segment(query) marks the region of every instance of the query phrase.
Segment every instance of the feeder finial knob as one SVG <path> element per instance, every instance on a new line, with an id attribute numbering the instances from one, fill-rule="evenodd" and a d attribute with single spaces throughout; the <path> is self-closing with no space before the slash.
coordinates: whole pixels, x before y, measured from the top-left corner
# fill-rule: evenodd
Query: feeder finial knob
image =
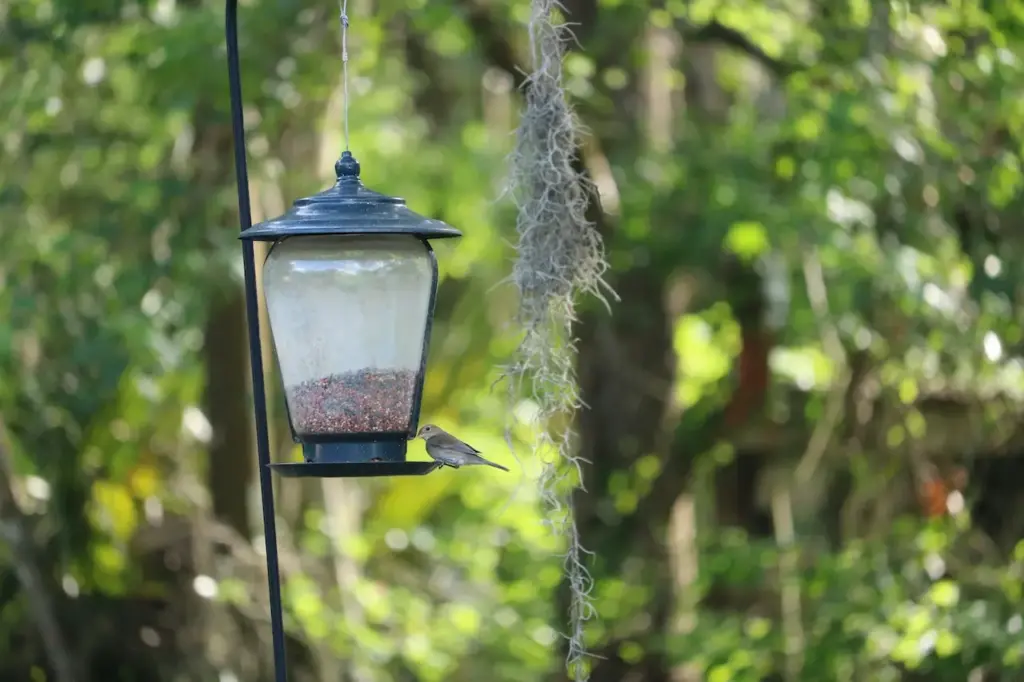
<path id="1" fill-rule="evenodd" d="M 335 165 L 335 170 L 338 181 L 346 179 L 358 179 L 360 174 L 360 165 L 350 151 L 345 150 Z"/>

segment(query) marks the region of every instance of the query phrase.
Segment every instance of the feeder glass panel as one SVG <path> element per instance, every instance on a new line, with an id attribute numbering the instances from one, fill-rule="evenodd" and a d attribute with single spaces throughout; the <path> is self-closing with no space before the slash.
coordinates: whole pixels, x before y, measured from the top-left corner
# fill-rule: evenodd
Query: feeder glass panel
<path id="1" fill-rule="evenodd" d="M 408 432 L 412 427 L 413 400 L 420 374 L 434 270 L 426 244 L 413 236 L 366 237 L 317 236 L 288 238 L 274 246 L 263 268 L 263 284 L 292 424 L 297 438 Z"/>

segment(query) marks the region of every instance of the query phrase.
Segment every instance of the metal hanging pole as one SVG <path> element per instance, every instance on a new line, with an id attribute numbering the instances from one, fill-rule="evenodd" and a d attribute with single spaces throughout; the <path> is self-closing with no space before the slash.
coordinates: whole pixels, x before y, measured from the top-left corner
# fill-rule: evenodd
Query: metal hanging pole
<path id="1" fill-rule="evenodd" d="M 246 239 L 243 243 L 244 280 L 256 432 L 256 439 L 268 577 L 275 676 L 276 682 L 287 682 L 286 652 L 272 479 L 270 466 L 270 450 L 265 388 L 259 325 L 259 307 L 254 260 L 254 243 Z M 237 27 L 237 0 L 226 0 L 225 29 L 233 138 L 240 227 L 243 232 L 252 225 L 247 169 Z"/>

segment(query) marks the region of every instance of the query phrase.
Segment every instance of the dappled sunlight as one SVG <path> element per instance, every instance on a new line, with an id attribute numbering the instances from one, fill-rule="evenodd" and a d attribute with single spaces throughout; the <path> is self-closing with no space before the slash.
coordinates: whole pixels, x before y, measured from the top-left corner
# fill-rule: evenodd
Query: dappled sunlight
<path id="1" fill-rule="evenodd" d="M 1024 669 L 1024 232 L 1022 3 L 871 2 L 570 0 L 552 16 L 574 30 L 561 61 L 548 42 L 536 64 L 538 0 L 386 0 L 348 3 L 348 85 L 344 86 L 337 2 L 239 2 L 243 106 L 252 215 L 259 222 L 334 184 L 347 123 L 364 184 L 462 232 L 462 238 L 434 242 L 439 277 L 418 422 L 447 430 L 504 468 L 443 466 L 423 476 L 273 480 L 289 679 L 328 682 L 823 682 L 834 680 L 1017 682 Z M 0 679 L 267 682 L 275 679 L 240 248 L 221 2 L 24 0 L 0 8 L 0 227 Z M 424 257 L 415 299 L 376 262 L 381 281 L 343 293 L 338 282 L 365 274 L 345 248 L 323 267 L 321 236 L 300 255 L 339 276 L 281 293 L 281 263 L 258 244 L 254 261 L 275 322 L 261 321 L 271 461 L 301 468 L 308 455 L 292 430 L 310 421 L 345 431 L 367 423 L 365 384 L 382 385 L 374 414 L 409 413 L 413 392 L 368 366 L 419 367 L 430 270 Z M 408 441 L 408 460 L 433 462 L 420 438 Z M 337 366 L 349 372 L 340 385 L 315 383 Z"/>

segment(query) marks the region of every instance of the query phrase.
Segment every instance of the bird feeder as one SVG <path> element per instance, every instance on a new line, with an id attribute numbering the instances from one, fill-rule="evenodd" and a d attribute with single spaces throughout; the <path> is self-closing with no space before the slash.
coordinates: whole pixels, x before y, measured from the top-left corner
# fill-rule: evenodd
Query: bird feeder
<path id="1" fill-rule="evenodd" d="M 311 197 L 300 199 L 283 215 L 243 230 L 240 239 L 272 243 L 263 268 L 263 290 L 283 382 L 292 438 L 303 446 L 304 462 L 271 464 L 272 469 L 285 476 L 356 477 L 426 474 L 438 466 L 435 462 L 406 462 L 407 441 L 416 435 L 438 279 L 438 266 L 429 240 L 462 236 L 459 231 L 443 222 L 422 217 L 405 206 L 404 200 L 367 189 L 361 182 L 359 162 L 346 150 L 335 166 L 337 181 L 333 187 Z"/>

